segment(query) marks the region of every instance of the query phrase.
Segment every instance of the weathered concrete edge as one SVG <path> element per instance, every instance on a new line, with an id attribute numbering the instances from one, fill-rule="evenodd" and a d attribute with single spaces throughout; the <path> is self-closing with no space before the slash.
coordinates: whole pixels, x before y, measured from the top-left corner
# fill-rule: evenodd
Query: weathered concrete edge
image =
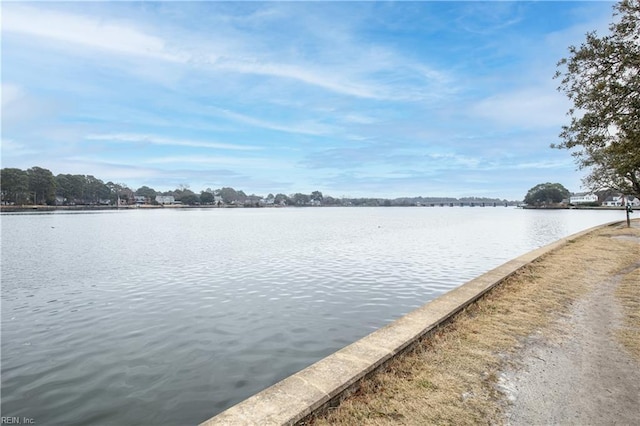
<path id="1" fill-rule="evenodd" d="M 601 228 L 621 223 L 617 221 L 584 230 L 518 257 L 450 291 L 382 328 L 245 400 L 202 423 L 201 426 L 238 425 L 293 425 L 338 398 L 365 377 L 418 341 L 426 334 L 477 300 L 501 282 L 530 263 L 580 237 Z"/>

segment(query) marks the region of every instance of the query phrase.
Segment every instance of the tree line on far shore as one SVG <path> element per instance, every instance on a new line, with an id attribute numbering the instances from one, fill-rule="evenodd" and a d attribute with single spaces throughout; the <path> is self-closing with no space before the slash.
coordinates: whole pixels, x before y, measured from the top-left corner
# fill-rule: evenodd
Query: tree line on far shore
<path id="1" fill-rule="evenodd" d="M 472 197 L 457 198 L 449 197 L 407 197 L 391 199 L 377 198 L 335 198 L 314 190 L 311 194 L 296 193 L 287 195 L 280 193 L 275 195 L 269 194 L 265 197 L 253 194 L 248 195 L 243 191 L 228 187 L 216 189 L 207 188 L 199 193 L 194 192 L 186 185 L 182 185 L 174 190 L 161 192 L 147 186 L 133 190 L 123 183 L 105 182 L 91 175 L 54 174 L 48 169 L 35 166 L 25 170 L 14 168 L 0 168 L 1 201 L 3 205 L 26 205 L 30 204 L 51 205 L 101 205 L 134 204 L 139 201 L 148 204 L 156 204 L 156 195 L 173 196 L 175 201 L 188 205 L 241 205 L 252 206 L 263 205 L 302 206 L 397 206 L 456 204 L 494 205 L 514 204 L 518 202 L 494 198 Z"/>
<path id="2" fill-rule="evenodd" d="M 633 202 L 635 196 L 628 194 L 623 194 L 613 189 L 604 189 L 590 193 L 578 194 L 573 194 L 560 183 L 541 183 L 531 188 L 524 197 L 524 204 L 528 206 L 541 207 L 555 207 L 572 204 L 573 195 L 590 196 L 590 198 L 583 198 L 575 203 L 585 206 L 595 207 L 603 205 L 603 202 L 617 198 L 622 202 Z"/>

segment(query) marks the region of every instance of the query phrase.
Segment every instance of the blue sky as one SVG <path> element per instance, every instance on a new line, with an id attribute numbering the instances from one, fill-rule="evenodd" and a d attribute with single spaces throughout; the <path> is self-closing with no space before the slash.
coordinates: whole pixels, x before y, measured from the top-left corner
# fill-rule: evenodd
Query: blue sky
<path id="1" fill-rule="evenodd" d="M 577 193 L 584 172 L 577 171 L 569 152 L 549 148 L 567 120 L 568 100 L 556 90 L 558 81 L 552 79 L 557 61 L 567 54 L 568 45 L 579 45 L 588 31 L 606 34 L 613 2 L 542 2 L 39 2 L 2 3 L 2 167 L 28 168 L 37 165 L 58 173 L 89 174 L 136 188 L 145 185 L 164 191 L 188 184 L 193 191 L 229 186 L 259 195 L 319 191 L 335 197 L 484 196 L 522 200 L 528 189 L 541 182 L 559 182 Z"/>

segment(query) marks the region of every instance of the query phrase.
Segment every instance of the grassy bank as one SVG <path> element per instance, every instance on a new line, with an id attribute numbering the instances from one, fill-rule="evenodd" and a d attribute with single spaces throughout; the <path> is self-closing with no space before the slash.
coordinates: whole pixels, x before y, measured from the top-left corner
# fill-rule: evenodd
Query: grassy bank
<path id="1" fill-rule="evenodd" d="M 562 336 L 567 323 L 559 320 L 568 315 L 571 305 L 595 286 L 614 275 L 622 276 L 616 295 L 624 307 L 625 322 L 617 336 L 629 352 L 640 359 L 640 291 L 637 286 L 640 281 L 640 229 L 616 226 L 604 228 L 573 241 L 523 269 L 428 337 L 411 352 L 395 359 L 383 370 L 363 382 L 361 388 L 338 407 L 308 422 L 315 425 L 342 425 L 365 424 L 371 425 L 414 424 L 502 424 L 505 405 L 503 396 L 496 385 L 499 372 L 528 341 L 542 337 L 552 339 Z"/>
<path id="2" fill-rule="evenodd" d="M 619 329 L 616 336 L 621 343 L 630 353 L 634 358 L 640 360 L 640 267 L 637 266 L 625 274 L 616 292 L 616 296 L 620 302 L 624 310 L 624 323 L 623 327 Z M 640 250 L 637 251 L 637 262 L 640 262 Z"/>

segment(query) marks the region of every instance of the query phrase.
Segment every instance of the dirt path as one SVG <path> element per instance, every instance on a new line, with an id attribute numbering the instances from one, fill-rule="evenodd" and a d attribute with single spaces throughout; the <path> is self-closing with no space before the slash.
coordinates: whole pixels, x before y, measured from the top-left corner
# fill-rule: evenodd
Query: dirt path
<path id="1" fill-rule="evenodd" d="M 567 425 L 631 425 L 640 423 L 640 363 L 629 355 L 616 339 L 615 332 L 621 327 L 622 311 L 614 292 L 624 277 L 640 267 L 638 263 L 605 280 L 575 305 L 568 319 L 563 320 L 567 333 L 559 343 L 542 342 L 534 343 L 525 349 L 521 363 L 524 368 L 503 372 L 499 383 L 512 404 L 506 412 L 507 423 L 514 425 L 558 424 Z"/>

